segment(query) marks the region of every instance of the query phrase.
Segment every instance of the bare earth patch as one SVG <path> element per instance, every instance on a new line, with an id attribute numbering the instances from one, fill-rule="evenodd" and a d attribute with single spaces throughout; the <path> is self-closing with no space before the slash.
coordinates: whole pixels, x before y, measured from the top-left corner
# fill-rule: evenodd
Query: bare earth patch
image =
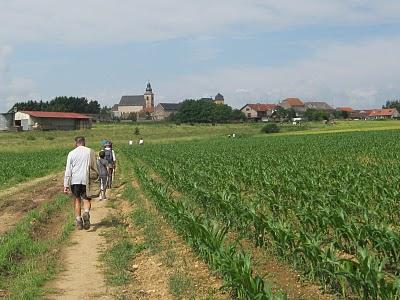
<path id="1" fill-rule="evenodd" d="M 48 284 L 47 288 L 54 292 L 46 297 L 49 299 L 113 299 L 111 290 L 106 285 L 103 271 L 99 262 L 99 258 L 101 251 L 105 246 L 105 240 L 101 233 L 107 230 L 107 224 L 101 222 L 110 214 L 110 209 L 106 207 L 106 201 L 102 201 L 92 200 L 91 221 L 92 225 L 90 230 L 77 230 L 71 234 L 71 241 L 72 245 L 63 250 L 61 255 L 64 269 L 56 278 L 56 279 Z"/>
<path id="2" fill-rule="evenodd" d="M 56 174 L 53 174 L 27 182 L 19 184 L 9 189 L 0 192 L 0 234 L 3 234 L 14 227 L 17 222 L 29 211 L 54 198 L 56 194 L 61 193 L 63 184 L 63 173 Z"/>

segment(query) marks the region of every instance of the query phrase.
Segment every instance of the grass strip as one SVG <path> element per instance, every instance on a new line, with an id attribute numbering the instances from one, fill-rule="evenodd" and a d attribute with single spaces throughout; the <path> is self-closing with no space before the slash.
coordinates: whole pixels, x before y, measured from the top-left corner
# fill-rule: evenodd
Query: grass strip
<path id="1" fill-rule="evenodd" d="M 69 197 L 63 195 L 56 198 L 39 209 L 35 209 L 31 211 L 17 224 L 15 228 L 0 238 L 0 289 L 7 291 L 5 299 L 35 299 L 46 291 L 42 287 L 45 282 L 53 277 L 57 270 L 60 245 L 66 240 L 73 229 L 73 218 L 66 218 L 66 221 L 62 224 L 62 228 L 55 237 L 41 239 L 35 235 L 35 229 L 44 227 L 53 216 L 61 212 L 67 216 L 72 215 L 67 204 L 69 201 Z"/>

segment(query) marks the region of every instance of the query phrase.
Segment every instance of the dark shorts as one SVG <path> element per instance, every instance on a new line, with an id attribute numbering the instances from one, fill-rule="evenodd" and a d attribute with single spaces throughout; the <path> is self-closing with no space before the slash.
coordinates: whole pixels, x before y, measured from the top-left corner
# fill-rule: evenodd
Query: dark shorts
<path id="1" fill-rule="evenodd" d="M 78 184 L 75 185 L 71 185 L 71 191 L 73 195 L 77 198 L 88 200 L 92 200 L 86 196 L 86 185 Z"/>

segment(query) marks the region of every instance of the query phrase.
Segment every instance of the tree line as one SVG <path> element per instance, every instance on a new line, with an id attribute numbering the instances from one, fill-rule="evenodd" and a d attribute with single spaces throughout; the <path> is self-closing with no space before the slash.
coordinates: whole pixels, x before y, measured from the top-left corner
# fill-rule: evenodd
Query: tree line
<path id="1" fill-rule="evenodd" d="M 97 100 L 89 100 L 84 97 L 70 97 L 62 96 L 54 98 L 50 101 L 41 101 L 32 100 L 25 102 L 21 102 L 15 103 L 9 112 L 18 111 L 50 111 L 73 112 L 78 113 L 99 114 L 101 111 L 101 107 Z"/>
<path id="2" fill-rule="evenodd" d="M 169 120 L 179 123 L 224 123 L 244 120 L 245 118 L 244 114 L 238 109 L 233 109 L 229 106 L 225 104 L 218 104 L 214 103 L 211 99 L 203 99 L 197 100 L 189 99 L 182 102 L 182 103 L 177 113 L 171 115 Z"/>

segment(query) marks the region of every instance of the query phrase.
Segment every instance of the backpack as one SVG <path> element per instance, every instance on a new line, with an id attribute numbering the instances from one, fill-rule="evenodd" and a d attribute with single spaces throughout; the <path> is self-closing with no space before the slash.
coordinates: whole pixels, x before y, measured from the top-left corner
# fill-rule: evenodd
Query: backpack
<path id="1" fill-rule="evenodd" d="M 107 163 L 112 164 L 114 163 L 113 158 L 112 150 L 110 149 L 106 149 L 104 151 L 105 153 L 105 157 L 104 158 L 109 162 Z"/>

